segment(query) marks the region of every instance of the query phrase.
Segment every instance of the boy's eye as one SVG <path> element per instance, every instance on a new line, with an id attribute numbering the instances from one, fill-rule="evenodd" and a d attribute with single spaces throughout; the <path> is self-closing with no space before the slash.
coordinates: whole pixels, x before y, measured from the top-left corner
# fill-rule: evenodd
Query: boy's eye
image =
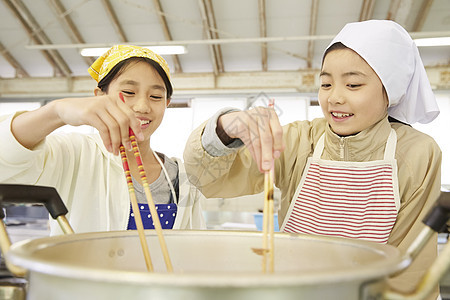
<path id="1" fill-rule="evenodd" d="M 351 88 L 357 88 L 361 86 L 361 84 L 348 84 L 347 86 Z"/>
<path id="2" fill-rule="evenodd" d="M 164 97 L 160 96 L 153 95 L 149 97 L 153 99 L 156 100 L 160 100 Z"/>
<path id="3" fill-rule="evenodd" d="M 131 91 L 122 91 L 123 94 L 130 95 L 134 95 L 135 93 Z"/>
<path id="4" fill-rule="evenodd" d="M 321 84 L 322 89 L 323 88 L 327 88 L 331 86 L 331 84 L 327 84 L 323 83 L 325 84 Z"/>

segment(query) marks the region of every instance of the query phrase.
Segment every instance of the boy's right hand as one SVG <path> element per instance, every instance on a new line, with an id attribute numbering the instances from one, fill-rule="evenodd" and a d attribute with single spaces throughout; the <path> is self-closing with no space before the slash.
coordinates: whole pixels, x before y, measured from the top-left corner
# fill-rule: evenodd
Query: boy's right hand
<path id="1" fill-rule="evenodd" d="M 261 172 L 267 171 L 272 168 L 274 159 L 278 158 L 285 147 L 283 139 L 283 130 L 278 118 L 273 108 L 257 107 L 246 111 L 232 112 L 219 117 L 216 131 L 221 140 L 226 143 L 227 138 L 239 138 L 247 147 Z"/>

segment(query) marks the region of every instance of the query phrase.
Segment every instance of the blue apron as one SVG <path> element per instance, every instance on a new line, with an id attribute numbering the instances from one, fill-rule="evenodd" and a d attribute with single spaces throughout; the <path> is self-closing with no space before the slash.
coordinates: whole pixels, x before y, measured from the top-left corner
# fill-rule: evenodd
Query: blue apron
<path id="1" fill-rule="evenodd" d="M 158 213 L 162 229 L 172 229 L 175 219 L 177 212 L 177 206 L 174 202 L 169 204 L 155 204 L 156 209 Z M 139 208 L 142 219 L 144 229 L 154 229 L 152 217 L 149 208 L 148 204 L 139 203 Z M 136 230 L 136 225 L 133 211 L 130 208 L 130 215 L 127 230 Z"/>

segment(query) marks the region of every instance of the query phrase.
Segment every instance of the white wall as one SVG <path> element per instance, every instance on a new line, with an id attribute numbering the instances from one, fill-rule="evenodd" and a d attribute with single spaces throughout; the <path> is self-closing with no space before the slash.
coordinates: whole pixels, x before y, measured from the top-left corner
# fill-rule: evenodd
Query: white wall
<path id="1" fill-rule="evenodd" d="M 191 107 L 181 108 L 168 108 L 161 125 L 152 137 L 152 148 L 157 151 L 162 152 L 169 156 L 182 158 L 183 151 L 188 137 L 192 130 L 211 117 L 219 110 L 228 107 L 236 108 L 241 110 L 246 109 L 249 104 L 253 106 L 268 105 L 261 99 L 257 99 L 249 102 L 247 98 L 239 97 L 228 97 L 204 98 L 196 98 L 191 100 Z M 282 124 L 286 124 L 295 120 L 307 119 L 307 109 L 309 102 L 308 98 L 294 97 L 277 97 L 275 100 L 275 108 Z"/>
<path id="2" fill-rule="evenodd" d="M 17 111 L 30 110 L 34 110 L 40 107 L 42 103 L 38 102 L 0 102 L 0 115 L 5 115 L 13 113 Z"/>
<path id="3" fill-rule="evenodd" d="M 151 141 L 152 149 L 156 151 L 161 152 L 170 157 L 175 157 L 182 158 L 182 148 L 183 150 L 187 139 L 192 130 L 192 109 L 188 107 L 186 108 L 171 108 L 167 109 L 163 120 L 160 126 L 152 136 Z"/>
<path id="4" fill-rule="evenodd" d="M 167 108 L 163 121 L 157 131 L 152 136 L 151 141 L 152 147 L 155 151 L 162 152 L 170 157 L 175 157 L 182 158 L 184 148 L 187 140 L 192 130 L 210 117 L 221 108 L 228 107 L 235 107 L 243 110 L 245 103 L 245 99 L 239 98 L 200 98 L 191 100 L 191 107 L 175 108 Z"/>
<path id="5" fill-rule="evenodd" d="M 440 112 L 439 116 L 435 120 L 428 124 L 414 124 L 413 127 L 433 137 L 440 147 L 442 151 L 442 172 L 441 181 L 443 185 L 450 185 L 450 94 L 437 94 L 436 97 L 439 106 Z M 421 145 L 416 145 L 419 147 Z"/>

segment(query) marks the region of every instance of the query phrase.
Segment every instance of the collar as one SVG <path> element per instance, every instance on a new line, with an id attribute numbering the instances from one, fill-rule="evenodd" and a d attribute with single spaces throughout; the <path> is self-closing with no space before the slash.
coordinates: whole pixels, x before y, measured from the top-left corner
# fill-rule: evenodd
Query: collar
<path id="1" fill-rule="evenodd" d="M 334 160 L 339 160 L 358 161 L 358 162 L 382 159 L 387 139 L 390 133 L 391 127 L 387 117 L 387 116 L 370 127 L 362 131 L 355 135 L 345 137 L 341 137 L 332 131 L 328 123 L 325 132 L 325 146 L 322 158 Z M 343 150 L 345 154 L 345 159 L 340 158 Z"/>

